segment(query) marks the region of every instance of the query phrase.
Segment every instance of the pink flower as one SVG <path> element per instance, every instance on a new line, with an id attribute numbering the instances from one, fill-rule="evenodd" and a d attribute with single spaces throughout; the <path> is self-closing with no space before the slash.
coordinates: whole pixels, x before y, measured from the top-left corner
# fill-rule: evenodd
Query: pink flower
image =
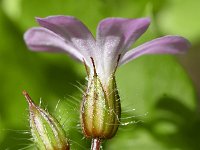
<path id="1" fill-rule="evenodd" d="M 37 18 L 37 21 L 41 27 L 37 27 L 29 29 L 25 34 L 24 37 L 26 43 L 29 48 L 34 51 L 62 52 L 66 53 L 76 59 L 83 62 L 83 60 L 90 69 L 90 77 L 92 77 L 94 73 L 94 67 L 91 58 L 93 59 L 97 74 L 101 81 L 103 85 L 107 84 L 109 80 L 111 75 L 115 74 L 116 67 L 124 64 L 142 55 L 147 54 L 158 54 L 165 53 L 169 54 L 184 53 L 189 49 L 190 45 L 188 41 L 184 38 L 179 36 L 166 36 L 158 38 L 132 49 L 129 49 L 132 44 L 146 31 L 150 23 L 150 19 L 148 18 L 129 19 L 123 18 L 107 18 L 99 22 L 97 29 L 96 39 L 82 22 L 75 18 L 70 16 L 51 16 L 46 18 Z"/>

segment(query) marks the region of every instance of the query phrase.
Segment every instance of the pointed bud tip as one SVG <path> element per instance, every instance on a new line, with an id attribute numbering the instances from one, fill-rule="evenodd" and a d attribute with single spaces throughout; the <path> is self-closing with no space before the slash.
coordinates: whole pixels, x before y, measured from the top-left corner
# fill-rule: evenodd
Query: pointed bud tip
<path id="1" fill-rule="evenodd" d="M 32 100 L 27 91 L 24 90 L 22 93 L 24 96 L 29 105 L 29 107 L 35 106 L 35 105 Z"/>

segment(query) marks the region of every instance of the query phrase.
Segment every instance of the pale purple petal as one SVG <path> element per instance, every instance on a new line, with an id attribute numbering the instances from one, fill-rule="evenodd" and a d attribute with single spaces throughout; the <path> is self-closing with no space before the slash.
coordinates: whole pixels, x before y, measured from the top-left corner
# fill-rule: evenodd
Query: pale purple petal
<path id="1" fill-rule="evenodd" d="M 39 27 L 37 28 L 32 28 L 27 31 L 24 35 L 24 39 L 26 43 L 26 44 L 31 50 L 36 51 L 40 51 L 57 52 L 63 52 L 67 53 L 73 57 L 81 61 L 83 60 L 83 56 L 72 46 L 71 45 L 66 43 L 63 38 L 49 30 L 44 28 Z"/>
<path id="2" fill-rule="evenodd" d="M 158 38 L 146 43 L 142 44 L 142 45 L 135 48 L 127 52 L 121 59 L 119 65 L 124 64 L 142 55 L 149 54 L 173 54 L 184 53 L 190 48 L 190 44 L 189 41 L 182 37 L 178 36 L 163 36 L 165 37 Z"/>
<path id="3" fill-rule="evenodd" d="M 120 38 L 120 41 L 116 43 L 116 47 L 125 49 L 131 46 L 147 29 L 150 23 L 150 19 L 148 18 L 129 19 L 123 18 L 109 18 L 102 20 L 99 24 L 97 30 L 97 40 L 100 40 L 101 44 L 105 45 L 108 44 L 109 46 L 110 41 L 108 37 L 115 37 Z M 106 40 L 107 38 L 108 40 L 108 41 Z"/>
<path id="4" fill-rule="evenodd" d="M 109 74 L 111 74 L 115 68 L 117 64 L 117 61 L 119 54 L 123 55 L 130 46 L 146 31 L 150 23 L 150 19 L 148 18 L 129 19 L 121 18 L 109 18 L 102 20 L 99 24 L 97 30 L 97 39 L 96 37 L 97 43 L 97 47 L 100 49 L 97 49 L 96 54 L 96 58 L 97 62 L 96 62 L 100 68 L 96 68 L 101 72 Z M 101 63 L 103 62 L 104 64 Z"/>
<path id="5" fill-rule="evenodd" d="M 86 59 L 90 59 L 91 56 L 93 56 L 93 49 L 95 45 L 95 40 L 91 33 L 88 29 L 82 22 L 75 18 L 70 16 L 49 16 L 51 17 L 41 18 L 36 18 L 39 24 L 43 27 L 48 29 L 62 37 L 68 43 L 69 43 L 75 47 Z"/>

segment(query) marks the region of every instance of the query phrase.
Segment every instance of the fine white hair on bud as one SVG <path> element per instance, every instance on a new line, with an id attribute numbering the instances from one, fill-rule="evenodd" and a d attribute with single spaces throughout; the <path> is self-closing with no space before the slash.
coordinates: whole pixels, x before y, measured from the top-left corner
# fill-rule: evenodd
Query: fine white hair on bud
<path id="1" fill-rule="evenodd" d="M 65 134 L 64 129 L 63 131 L 62 127 L 58 121 L 46 111 L 38 106 L 34 104 L 34 103 L 29 95 L 26 91 L 23 91 L 23 93 L 29 105 L 29 111 L 30 115 L 29 115 L 31 131 L 32 137 L 33 135 L 34 142 L 40 150 L 69 150 L 70 148 L 70 146 L 66 137 Z"/>

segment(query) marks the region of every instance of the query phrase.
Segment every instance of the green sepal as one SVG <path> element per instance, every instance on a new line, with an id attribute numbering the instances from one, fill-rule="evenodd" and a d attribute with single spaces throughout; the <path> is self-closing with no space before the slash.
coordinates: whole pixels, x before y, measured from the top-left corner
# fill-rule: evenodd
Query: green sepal
<path id="1" fill-rule="evenodd" d="M 107 86 L 103 86 L 98 76 L 96 74 L 90 79 L 89 83 L 85 96 L 84 96 L 81 108 L 81 122 L 82 128 L 84 135 L 88 138 L 94 138 L 107 139 L 111 138 L 116 134 L 118 127 L 120 123 L 121 109 L 120 100 L 116 84 L 115 77 L 114 75 L 111 75 L 109 82 Z"/>

